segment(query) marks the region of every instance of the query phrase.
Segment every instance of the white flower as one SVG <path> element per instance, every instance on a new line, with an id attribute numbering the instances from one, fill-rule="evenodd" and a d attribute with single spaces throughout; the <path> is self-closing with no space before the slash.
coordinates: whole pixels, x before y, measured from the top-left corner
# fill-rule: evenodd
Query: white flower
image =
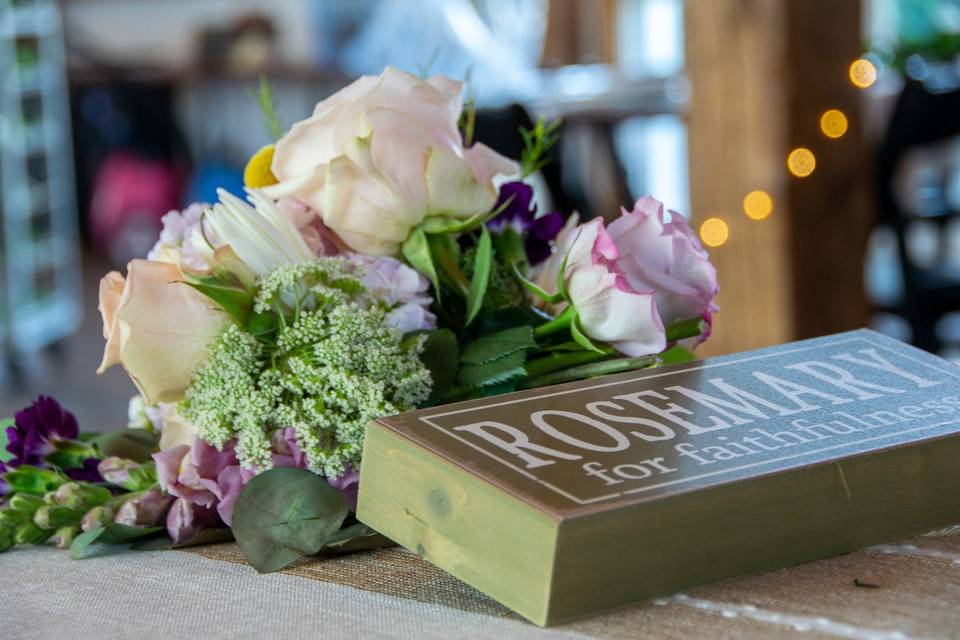
<path id="1" fill-rule="evenodd" d="M 205 236 L 202 226 L 202 213 L 210 205 L 206 203 L 193 203 L 182 211 L 171 210 L 161 218 L 163 228 L 157 241 L 147 256 L 147 260 L 169 262 L 189 271 L 205 271 L 213 261 L 214 250 L 223 244 L 208 230 Z"/>
<path id="2" fill-rule="evenodd" d="M 279 266 L 312 260 L 315 256 L 304 240 L 298 228 L 276 204 L 257 190 L 247 189 L 248 197 L 253 206 L 222 189 L 218 189 L 218 195 L 221 201 L 208 210 L 207 220 L 214 232 L 230 246 L 241 260 L 259 276 L 264 276 Z"/>

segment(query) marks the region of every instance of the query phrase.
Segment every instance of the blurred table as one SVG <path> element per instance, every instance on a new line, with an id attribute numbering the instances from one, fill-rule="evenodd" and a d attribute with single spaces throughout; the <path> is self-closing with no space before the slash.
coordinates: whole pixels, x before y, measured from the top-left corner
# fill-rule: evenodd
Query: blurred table
<path id="1" fill-rule="evenodd" d="M 406 551 L 391 549 L 297 563 L 281 573 L 261 576 L 245 565 L 235 545 L 226 544 L 181 551 L 145 552 L 122 551 L 74 562 L 63 552 L 49 548 L 23 548 L 0 556 L 0 629 L 5 639 L 80 637 L 117 638 L 417 638 L 429 640 L 462 637 L 483 639 L 638 638 L 784 639 L 852 638 L 858 640 L 905 640 L 911 638 L 960 638 L 960 527 L 780 571 L 699 588 L 576 623 L 540 630 L 493 601 Z"/>

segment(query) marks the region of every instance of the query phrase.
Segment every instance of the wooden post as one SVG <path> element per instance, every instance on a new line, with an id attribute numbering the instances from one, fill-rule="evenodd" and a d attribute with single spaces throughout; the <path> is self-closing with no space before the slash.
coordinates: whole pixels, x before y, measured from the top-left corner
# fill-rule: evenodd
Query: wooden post
<path id="1" fill-rule="evenodd" d="M 693 87 L 689 125 L 691 199 L 695 225 L 714 215 L 729 225 L 729 241 L 710 251 L 720 273 L 722 311 L 717 317 L 713 339 L 705 345 L 704 355 L 738 351 L 861 326 L 867 318 L 862 284 L 863 254 L 870 216 L 866 208 L 858 97 L 847 79 L 847 67 L 860 51 L 860 14 L 857 2 L 712 0 L 685 4 L 687 72 Z M 796 146 L 810 148 L 817 157 L 817 169 L 809 178 L 793 178 L 787 170 L 786 156 Z M 819 115 L 828 108 L 840 108 L 848 115 L 850 129 L 840 140 L 828 140 L 819 130 Z M 750 220 L 743 212 L 743 198 L 753 190 L 765 190 L 773 199 L 773 214 L 761 221 Z"/>

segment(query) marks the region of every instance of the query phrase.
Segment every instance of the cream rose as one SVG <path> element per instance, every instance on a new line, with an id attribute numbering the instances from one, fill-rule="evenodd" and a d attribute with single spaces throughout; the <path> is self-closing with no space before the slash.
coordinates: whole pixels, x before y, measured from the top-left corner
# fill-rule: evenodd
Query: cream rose
<path id="1" fill-rule="evenodd" d="M 457 124 L 462 109 L 461 84 L 441 75 L 424 80 L 390 66 L 379 76 L 364 76 L 317 105 L 312 117 L 296 124 L 277 144 L 271 169 L 280 182 L 262 190 L 273 199 L 291 195 L 322 214 L 323 222 L 356 252 L 371 256 L 396 255 L 410 231 L 427 217 L 440 215 L 463 219 L 491 209 L 497 196 L 492 180 L 496 174 L 512 175 L 518 171 L 517 164 L 479 143 L 465 149 Z"/>
<path id="2" fill-rule="evenodd" d="M 129 263 L 127 278 L 115 271 L 108 273 L 100 282 L 100 309 L 103 321 L 103 336 L 107 340 L 98 374 L 115 364 L 122 364 L 148 405 L 179 400 L 188 386 L 193 372 L 206 358 L 206 348 L 220 333 L 229 322 L 228 316 L 207 298 L 185 283 L 183 274 L 177 266 L 169 263 L 134 259 Z"/>

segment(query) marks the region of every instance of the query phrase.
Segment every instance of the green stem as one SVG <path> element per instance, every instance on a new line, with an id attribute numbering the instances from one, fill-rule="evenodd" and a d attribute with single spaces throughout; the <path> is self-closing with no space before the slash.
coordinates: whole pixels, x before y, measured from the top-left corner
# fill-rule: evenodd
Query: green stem
<path id="1" fill-rule="evenodd" d="M 534 328 L 534 338 L 542 338 L 569 328 L 576 314 L 576 309 L 571 305 L 565 308 L 558 316 L 547 322 Z"/>
<path id="2" fill-rule="evenodd" d="M 549 355 L 529 361 L 524 367 L 529 377 L 535 377 L 576 366 L 592 363 L 609 358 L 613 351 L 601 353 L 590 351 L 582 350 L 578 351 Z"/>
<path id="3" fill-rule="evenodd" d="M 535 377 L 527 378 L 520 383 L 519 388 L 524 389 L 536 388 L 621 372 L 644 368 L 654 365 L 658 360 L 655 356 L 644 356 L 635 358 L 622 358 L 592 363 L 556 371 Z"/>
<path id="4" fill-rule="evenodd" d="M 684 339 L 699 336 L 706 332 L 707 328 L 706 322 L 700 317 L 693 318 L 676 322 L 666 328 L 666 338 L 667 342 L 675 342 Z"/>

